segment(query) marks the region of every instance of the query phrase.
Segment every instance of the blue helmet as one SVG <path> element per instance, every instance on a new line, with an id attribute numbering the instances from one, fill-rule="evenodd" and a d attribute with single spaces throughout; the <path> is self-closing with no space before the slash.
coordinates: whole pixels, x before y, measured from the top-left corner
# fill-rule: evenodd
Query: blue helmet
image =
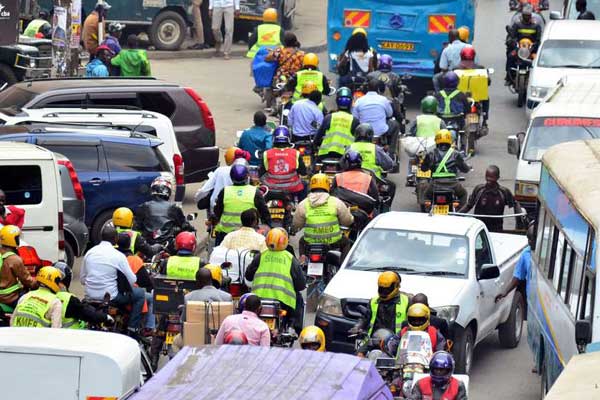
<path id="1" fill-rule="evenodd" d="M 456 89 L 459 83 L 459 78 L 458 76 L 455 72 L 452 71 L 448 72 L 444 75 L 444 88 L 447 89 Z"/>
<path id="2" fill-rule="evenodd" d="M 433 384 L 440 387 L 446 385 L 450 379 L 454 371 L 455 363 L 453 357 L 450 353 L 443 351 L 439 351 L 434 353 L 429 364 L 430 368 L 430 374 Z"/>
<path id="3" fill-rule="evenodd" d="M 353 150 L 348 150 L 344 155 L 344 161 L 348 169 L 354 169 L 361 168 L 362 166 L 362 156 L 360 153 Z"/>
<path id="4" fill-rule="evenodd" d="M 245 293 L 239 298 L 238 305 L 238 313 L 242 313 L 244 311 L 245 307 L 245 303 L 248 297 L 254 294 L 252 293 Z"/>
<path id="5" fill-rule="evenodd" d="M 291 136 L 289 130 L 286 126 L 281 125 L 276 128 L 273 133 L 273 143 L 276 144 L 290 144 L 291 142 Z"/>
<path id="6" fill-rule="evenodd" d="M 339 109 L 345 110 L 349 110 L 351 107 L 353 99 L 352 91 L 348 88 L 346 87 L 342 87 L 338 89 L 336 99 L 336 103 Z"/>
<path id="7" fill-rule="evenodd" d="M 389 72 L 392 70 L 393 64 L 393 60 L 391 56 L 387 54 L 384 54 L 379 57 L 379 62 L 378 69 L 383 72 Z"/>
<path id="8" fill-rule="evenodd" d="M 247 181 L 248 175 L 248 169 L 246 165 L 245 164 L 237 163 L 239 164 L 234 164 L 231 166 L 230 175 L 231 180 L 232 179 L 233 183 L 239 184 L 248 182 Z"/>

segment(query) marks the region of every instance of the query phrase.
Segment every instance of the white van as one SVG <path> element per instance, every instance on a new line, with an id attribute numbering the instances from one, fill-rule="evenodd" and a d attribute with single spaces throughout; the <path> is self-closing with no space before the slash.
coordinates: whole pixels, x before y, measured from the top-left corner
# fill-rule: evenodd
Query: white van
<path id="1" fill-rule="evenodd" d="M 541 159 L 546 150 L 554 145 L 565 142 L 584 139 L 600 138 L 600 75 L 584 77 L 573 77 L 563 78 L 540 105 L 532 112 L 527 132 L 521 132 L 508 137 L 508 153 L 517 156 L 518 162 L 515 180 L 515 198 L 534 218 L 537 214 L 537 198 L 541 169 Z M 574 164 L 573 168 L 579 168 Z"/>
<path id="2" fill-rule="evenodd" d="M 54 262 L 64 258 L 63 208 L 61 182 L 55 154 L 41 147 L 25 143 L 9 142 L 0 142 L 0 188 L 6 193 L 6 204 L 17 206 L 25 210 L 25 216 L 21 239 L 35 248 L 40 258 Z"/>

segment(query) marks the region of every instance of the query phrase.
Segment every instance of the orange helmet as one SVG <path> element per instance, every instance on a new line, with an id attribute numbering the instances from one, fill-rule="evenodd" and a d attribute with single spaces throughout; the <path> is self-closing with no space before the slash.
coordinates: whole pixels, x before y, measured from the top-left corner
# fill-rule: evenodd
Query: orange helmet
<path id="1" fill-rule="evenodd" d="M 319 64 L 319 60 L 318 56 L 314 53 L 308 53 L 304 55 L 303 62 L 303 67 L 306 67 L 311 66 L 316 68 Z"/>
<path id="2" fill-rule="evenodd" d="M 263 15 L 263 22 L 276 23 L 278 19 L 278 14 L 276 9 L 274 8 L 268 8 L 264 10 Z"/>
<path id="3" fill-rule="evenodd" d="M 272 228 L 268 233 L 266 237 L 266 243 L 267 247 L 271 250 L 277 251 L 281 251 L 286 249 L 288 245 L 288 235 L 286 230 L 278 227 L 279 228 Z"/>
<path id="4" fill-rule="evenodd" d="M 227 149 L 224 155 L 225 161 L 228 166 L 232 165 L 235 159 L 236 151 L 239 150 L 237 147 L 231 147 Z"/>

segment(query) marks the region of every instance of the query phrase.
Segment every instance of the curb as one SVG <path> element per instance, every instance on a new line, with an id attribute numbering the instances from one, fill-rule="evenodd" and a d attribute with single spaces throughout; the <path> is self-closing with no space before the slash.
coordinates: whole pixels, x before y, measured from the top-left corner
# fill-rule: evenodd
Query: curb
<path id="1" fill-rule="evenodd" d="M 192 59 L 196 58 L 205 59 L 214 58 L 214 49 L 208 49 L 204 50 L 190 50 L 168 51 L 148 51 L 148 56 L 150 60 L 182 59 Z M 325 51 L 327 47 L 327 43 L 316 44 L 318 45 L 303 47 L 302 50 L 308 52 L 319 53 Z M 241 50 L 238 49 L 231 52 L 231 56 L 236 57 L 245 57 L 247 49 Z"/>

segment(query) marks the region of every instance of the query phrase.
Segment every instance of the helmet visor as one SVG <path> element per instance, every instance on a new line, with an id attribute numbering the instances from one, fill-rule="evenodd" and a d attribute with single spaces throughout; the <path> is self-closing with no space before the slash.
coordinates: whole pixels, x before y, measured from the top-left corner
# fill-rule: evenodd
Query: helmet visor
<path id="1" fill-rule="evenodd" d="M 379 286 L 378 289 L 378 293 L 380 297 L 388 297 L 394 290 L 394 286 L 392 285 L 389 287 L 385 287 Z"/>
<path id="2" fill-rule="evenodd" d="M 319 349 L 321 345 L 317 342 L 307 342 L 301 344 L 301 348 L 305 350 L 311 350 L 315 351 Z"/>
<path id="3" fill-rule="evenodd" d="M 427 317 L 410 317 L 409 315 L 408 320 L 409 325 L 416 327 L 420 327 L 426 324 L 428 320 Z"/>
<path id="4" fill-rule="evenodd" d="M 444 377 L 448 376 L 451 372 L 451 369 L 447 368 L 432 368 L 431 371 L 431 375 L 439 377 Z"/>

